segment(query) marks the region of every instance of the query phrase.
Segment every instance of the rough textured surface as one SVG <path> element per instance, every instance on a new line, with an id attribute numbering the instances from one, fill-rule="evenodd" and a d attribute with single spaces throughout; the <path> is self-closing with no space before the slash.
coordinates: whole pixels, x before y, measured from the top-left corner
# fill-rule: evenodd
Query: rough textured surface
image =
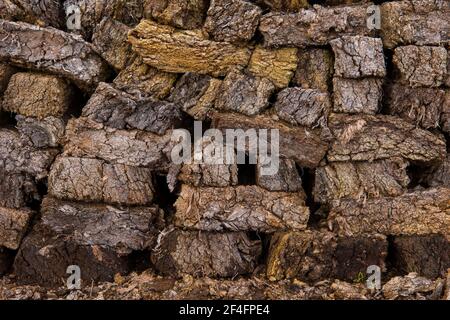
<path id="1" fill-rule="evenodd" d="M 395 277 L 389 280 L 382 288 L 383 295 L 385 299 L 394 300 L 400 300 L 409 299 L 420 300 L 435 299 L 439 296 L 438 292 L 442 290 L 442 281 L 438 280 L 434 281 L 418 276 L 417 273 L 411 273 L 403 277 Z"/>
<path id="2" fill-rule="evenodd" d="M 370 2 L 361 0 L 0 0 L 0 299 L 419 299 L 423 300 L 450 299 L 450 268 L 448 260 L 450 233 L 449 155 L 450 109 L 449 1 L 445 0 L 395 0 Z M 369 290 L 370 264 L 381 266 L 381 289 Z M 81 289 L 69 290 L 70 265 L 81 266 Z"/>
<path id="3" fill-rule="evenodd" d="M 0 95 L 3 95 L 4 91 L 6 90 L 11 77 L 17 70 L 13 67 L 8 64 L 4 63 L 0 63 Z"/>
<path id="4" fill-rule="evenodd" d="M 327 44 L 331 40 L 346 35 L 368 35 L 371 31 L 367 28 L 366 15 L 367 5 L 344 7 L 326 7 L 316 6 L 311 9 L 307 9 L 294 13 L 280 13 L 276 12 L 263 15 L 259 26 L 259 30 L 262 34 L 264 38 L 264 44 L 267 46 L 290 46 L 323 45 Z"/>
<path id="5" fill-rule="evenodd" d="M 50 198 L 46 198 L 43 203 L 42 216 L 38 224 L 29 235 L 25 238 L 14 262 L 14 269 L 20 283 L 36 283 L 46 286 L 53 286 L 64 285 L 67 277 L 66 270 L 69 265 L 78 265 L 82 271 L 81 275 L 83 282 L 90 283 L 100 281 L 111 281 L 116 273 L 126 273 L 130 267 L 128 256 L 132 251 L 152 248 L 155 243 L 161 221 L 160 210 L 156 207 L 147 207 L 123 208 L 104 205 L 93 205 L 61 201 Z"/>
<path id="6" fill-rule="evenodd" d="M 328 115 L 331 108 L 331 104 L 330 97 L 328 93 L 313 89 L 305 89 L 294 87 L 296 88 L 287 88 L 278 93 L 276 102 L 274 106 L 277 114 L 281 119 L 295 125 L 311 127 L 326 125 Z"/>
<path id="7" fill-rule="evenodd" d="M 34 73 L 17 73 L 12 76 L 7 89 L 4 94 L 4 98 L 3 109 L 10 112 L 14 112 L 29 117 L 35 117 L 41 119 L 52 116 L 59 117 L 63 116 L 65 112 L 69 109 L 73 95 L 73 90 L 68 82 L 59 77 Z M 26 87 L 26 91 L 22 90 Z"/>
<path id="8" fill-rule="evenodd" d="M 269 99 L 275 89 L 274 85 L 267 79 L 250 75 L 237 70 L 233 70 L 227 74 L 220 87 L 218 95 L 215 102 L 215 107 L 217 110 L 238 112 L 250 116 L 259 114 L 269 106 Z"/>
<path id="9" fill-rule="evenodd" d="M 358 278 L 359 273 L 365 274 L 368 266 L 376 265 L 385 270 L 385 261 L 388 246 L 386 238 L 382 235 L 347 237 L 340 238 L 327 231 L 308 231 L 306 232 L 288 232 L 275 234 L 271 241 L 267 266 L 267 277 L 272 281 L 287 278 L 294 278 L 304 281 L 312 282 L 331 277 L 352 281 Z"/>
<path id="10" fill-rule="evenodd" d="M 69 156 L 77 157 L 98 158 L 112 163 L 123 164 L 133 166 L 139 166 L 158 167 L 162 169 L 168 164 L 168 160 L 166 156 L 166 149 L 170 143 L 171 135 L 170 131 L 165 136 L 160 136 L 152 133 L 134 130 L 119 130 L 111 128 L 104 128 L 104 126 L 86 118 L 81 118 L 74 120 L 70 120 L 66 128 L 66 132 L 67 142 L 64 149 L 64 155 Z"/>
<path id="11" fill-rule="evenodd" d="M 273 84 L 279 88 L 283 88 L 288 86 L 297 66 L 297 48 L 267 49 L 258 46 L 253 52 L 250 59 L 248 68 L 250 72 L 257 76 L 265 77 L 273 82 Z"/>
<path id="12" fill-rule="evenodd" d="M 335 112 L 356 113 L 374 114 L 377 113 L 380 107 L 383 93 L 382 86 L 384 80 L 377 78 L 351 79 L 347 79 L 339 77 L 334 77 L 333 81 L 334 101 L 333 109 Z"/>
<path id="13" fill-rule="evenodd" d="M 115 300 L 119 299 L 130 300 L 202 300 L 206 299 L 231 300 L 287 300 L 291 299 L 300 300 L 335 300 L 339 299 L 354 300 L 383 299 L 414 300 L 432 300 L 445 299 L 448 295 L 448 280 L 438 279 L 434 281 L 421 277 L 413 273 L 406 276 L 396 277 L 386 283 L 382 291 L 371 291 L 362 283 L 347 282 L 339 280 L 326 280 L 310 285 L 300 281 L 284 280 L 276 282 L 269 282 L 263 274 L 246 277 L 240 277 L 232 279 L 212 279 L 208 277 L 198 278 L 187 276 L 180 279 L 170 279 L 162 277 L 150 269 L 143 272 L 134 272 L 129 275 L 117 277 L 117 282 L 113 283 L 104 282 L 97 285 L 87 285 L 76 291 L 69 291 L 63 286 L 54 289 L 35 286 L 21 286 L 16 284 L 12 278 L 5 277 L 0 280 L 0 299 L 20 299 L 39 300 L 46 299 L 69 300 Z"/>
<path id="14" fill-rule="evenodd" d="M 441 136 L 433 134 L 427 131 L 417 128 L 413 125 L 395 117 L 380 115 L 375 116 L 369 115 L 354 115 L 332 114 L 329 120 L 329 126 L 336 140 L 332 144 L 327 157 L 329 161 L 358 161 L 383 159 L 400 156 L 411 161 L 432 162 L 441 161 L 446 157 L 445 142 Z"/>
<path id="15" fill-rule="evenodd" d="M 175 218 L 175 224 L 180 227 L 207 231 L 248 231 L 273 232 L 277 230 L 292 229 L 300 230 L 305 229 L 309 216 L 309 210 L 305 204 L 305 196 L 301 193 L 269 192 L 257 186 L 243 186 L 219 188 L 196 188 L 185 185 L 181 190 L 180 196 L 175 204 L 177 210 Z"/>
<path id="16" fill-rule="evenodd" d="M 404 273 L 414 272 L 427 278 L 433 279 L 441 276 L 445 276 L 448 268 L 450 268 L 450 245 L 449 241 L 445 236 L 436 234 L 437 235 L 413 236 L 399 236 L 394 238 L 392 247 L 395 263 L 395 267 Z"/>
<path id="17" fill-rule="evenodd" d="M 441 117 L 440 124 L 443 132 L 450 133 L 450 90 L 446 90 L 442 112 Z"/>
<path id="18" fill-rule="evenodd" d="M 389 48 L 393 48 L 399 45 L 406 45 L 410 44 L 423 45 L 438 45 L 448 40 L 449 21 L 448 16 L 450 11 L 447 0 L 407 0 L 403 1 L 386 2 L 381 5 L 381 33 L 384 45 Z"/>
<path id="19" fill-rule="evenodd" d="M 178 126 L 181 121 L 181 114 L 178 107 L 172 103 L 161 101 L 151 98 L 143 98 L 123 92 L 106 83 L 100 83 L 95 92 L 87 103 L 83 109 L 82 116 L 93 120 L 115 129 L 138 129 L 162 135 L 168 130 Z"/>
<path id="20" fill-rule="evenodd" d="M 423 86 L 428 87 L 439 87 L 445 79 L 444 77 L 447 71 L 447 53 L 446 49 L 441 47 L 421 46 L 406 46 L 396 48 L 394 52 L 393 62 L 399 73 L 399 81 L 404 84 L 414 87 L 419 87 Z"/>
<path id="21" fill-rule="evenodd" d="M 47 176 L 49 167 L 53 161 L 58 151 L 54 149 L 37 149 L 32 146 L 30 142 L 23 139 L 17 131 L 2 128 L 0 131 L 0 162 L 2 170 L 11 173 L 20 173 L 29 174 L 37 179 L 41 179 Z"/>
<path id="22" fill-rule="evenodd" d="M 35 148 L 41 148 L 58 147 L 62 142 L 65 132 L 65 122 L 61 118 L 51 117 L 47 117 L 41 120 L 36 118 L 28 117 L 24 117 L 20 115 L 16 116 L 17 124 L 17 128 L 22 137 L 29 140 Z"/>
<path id="23" fill-rule="evenodd" d="M 197 187 L 223 187 L 238 185 L 238 166 L 234 160 L 230 164 L 226 163 L 202 163 L 193 157 L 190 164 L 183 164 L 178 175 L 178 180 L 184 183 Z M 207 153 L 209 148 L 214 150 L 218 147 L 227 147 L 224 145 L 209 143 L 202 143 L 202 153 L 210 155 Z M 230 149 L 223 149 L 229 151 L 235 151 Z"/>
<path id="24" fill-rule="evenodd" d="M 316 167 L 323 158 L 328 148 L 327 144 L 321 140 L 315 131 L 304 128 L 295 128 L 273 120 L 265 116 L 260 116 L 252 118 L 231 113 L 226 114 L 215 114 L 213 118 L 213 127 L 224 130 L 227 129 L 242 129 L 245 133 L 248 129 L 253 128 L 257 129 L 261 128 L 266 129 L 279 129 L 279 140 L 280 156 L 293 159 L 301 166 L 308 167 Z M 270 141 L 269 146 L 270 149 Z"/>
<path id="25" fill-rule="evenodd" d="M 158 99 L 165 98 L 169 93 L 177 78 L 177 75 L 160 71 L 144 63 L 141 58 L 135 58 L 131 63 L 118 74 L 114 81 L 115 86 L 119 89 L 135 95 L 146 95 L 153 96 Z"/>
<path id="26" fill-rule="evenodd" d="M 193 29 L 201 27 L 205 16 L 205 13 L 208 7 L 208 0 L 146 0 L 144 7 L 145 17 L 156 19 L 156 20 L 163 24 L 168 24 L 178 28 L 189 29 Z"/>
<path id="27" fill-rule="evenodd" d="M 0 207 L 0 247 L 5 247 L 9 249 L 16 250 L 18 249 L 22 239 L 26 232 L 30 221 L 33 215 L 32 211 L 28 209 L 11 209 Z"/>
<path id="28" fill-rule="evenodd" d="M 279 159 L 279 167 L 278 172 L 272 175 L 263 175 L 261 169 L 264 166 L 259 162 L 256 167 L 256 184 L 261 187 L 267 190 L 272 191 L 295 192 L 303 192 L 302 181 L 296 166 L 295 161 L 289 159 L 285 159 L 281 158 L 283 159 Z"/>
<path id="29" fill-rule="evenodd" d="M 58 28 L 63 27 L 64 15 L 62 1 L 32 0 L 2 0 L 0 3 L 0 18 L 15 21 L 22 21 L 42 26 L 52 26 Z"/>
<path id="30" fill-rule="evenodd" d="M 241 274 L 251 273 L 256 266 L 256 261 L 261 252 L 261 242 L 257 240 L 250 240 L 245 234 L 240 232 L 234 233 L 203 233 L 196 231 L 167 230 L 163 232 L 158 245 L 152 253 L 152 260 L 157 270 L 166 275 L 175 276 L 181 276 L 186 273 L 191 274 L 197 277 L 205 276 L 218 277 L 234 277 Z"/>
<path id="31" fill-rule="evenodd" d="M 88 42 L 91 38 L 94 30 L 99 24 L 103 18 L 108 17 L 130 26 L 137 24 L 143 16 L 144 4 L 144 0 L 64 0 L 64 6 L 65 10 L 68 10 L 72 15 L 76 12 L 68 9 L 71 7 L 79 8 L 80 16 L 80 30 L 72 30 L 73 33 L 81 34 Z"/>
<path id="32" fill-rule="evenodd" d="M 95 50 L 116 70 L 123 70 L 127 65 L 131 55 L 131 47 L 127 40 L 127 34 L 130 28 L 124 24 L 107 17 L 105 17 L 95 29 L 93 34 L 92 41 Z"/>
<path id="33" fill-rule="evenodd" d="M 258 6 L 244 0 L 211 0 L 204 26 L 204 28 L 212 37 L 216 41 L 236 42 L 245 41 L 249 41 L 253 36 L 257 28 L 262 11 Z"/>
<path id="34" fill-rule="evenodd" d="M 297 85 L 303 88 L 318 89 L 325 92 L 331 87 L 331 81 L 334 70 L 333 69 L 333 55 L 331 51 L 327 49 L 313 48 L 306 48 L 298 51 L 298 65 L 295 73 L 294 82 Z"/>
<path id="35" fill-rule="evenodd" d="M 382 196 L 398 196 L 405 193 L 410 182 L 406 169 L 408 163 L 399 158 L 395 159 L 373 161 L 375 162 L 339 162 L 331 163 L 325 166 L 317 168 L 316 172 L 314 188 L 314 198 L 316 202 L 327 203 L 335 199 L 350 198 L 363 201 L 369 198 L 374 198 Z"/>
<path id="36" fill-rule="evenodd" d="M 264 5 L 269 7 L 270 9 L 275 11 L 290 12 L 296 12 L 300 9 L 308 7 L 309 5 L 307 0 L 263 0 L 259 1 L 257 0 L 256 2 Z"/>
<path id="37" fill-rule="evenodd" d="M 60 199 L 97 202 L 101 202 L 134 205 L 145 205 L 152 202 L 154 189 L 152 183 L 152 178 L 151 171 L 146 168 L 133 167 L 119 164 L 112 165 L 96 159 L 78 158 L 68 158 L 58 158 L 53 165 L 49 177 L 49 194 Z"/>
<path id="38" fill-rule="evenodd" d="M 424 180 L 426 184 L 432 187 L 444 186 L 450 188 L 450 157 L 448 154 L 446 158 L 441 164 L 440 164 L 425 175 Z"/>
<path id="39" fill-rule="evenodd" d="M 203 75 L 194 73 L 186 73 L 179 79 L 168 98 L 168 100 L 177 104 L 185 112 L 191 116 L 196 120 L 205 120 L 212 110 L 217 96 L 218 96 L 221 89 L 221 80 L 213 78 L 207 75 Z"/>
<path id="40" fill-rule="evenodd" d="M 330 43 L 335 55 L 335 63 L 334 67 L 335 75 L 340 77 L 349 78 L 376 77 L 384 77 L 386 74 L 382 40 L 378 38 L 374 38 L 359 36 L 346 36 L 330 41 Z"/>
<path id="41" fill-rule="evenodd" d="M 12 173 L 8 172 L 0 166 L 0 207 L 10 208 L 15 209 L 19 209 L 25 207 L 27 203 L 36 200 L 40 200 L 40 199 L 36 185 L 32 178 L 28 175 L 21 173 Z"/>
<path id="42" fill-rule="evenodd" d="M 333 231 L 345 236 L 365 234 L 366 233 L 380 233 L 388 235 L 423 235 L 431 233 L 439 233 L 448 234 L 450 227 L 450 204 L 449 199 L 450 193 L 450 189 L 441 187 L 420 191 L 411 192 L 395 198 L 383 197 L 375 199 L 370 199 L 363 202 L 358 202 L 354 200 L 338 200 L 332 203 L 332 209 L 328 218 L 328 224 Z"/>
<path id="43" fill-rule="evenodd" d="M 200 30 L 188 31 L 178 30 L 169 26 L 159 25 L 149 20 L 143 20 L 138 26 L 129 33 L 129 40 L 133 46 L 133 50 L 143 57 L 144 62 L 161 70 L 169 72 L 194 72 L 216 76 L 224 75 L 235 65 L 242 66 L 246 65 L 250 57 L 250 51 L 246 48 L 239 47 L 226 43 L 221 43 L 208 40 Z"/>
<path id="44" fill-rule="evenodd" d="M 450 87 L 450 45 L 448 45 L 447 48 L 447 74 L 445 83 L 446 87 Z"/>
<path id="45" fill-rule="evenodd" d="M 47 28 L 47 29 L 23 23 L 16 23 L 3 20 L 0 20 L 0 36 L 3 40 L 0 44 L 0 59 L 8 61 L 17 66 L 31 68 L 57 74 L 68 78 L 84 89 L 91 91 L 98 83 L 106 78 L 109 72 L 106 64 L 95 52 L 90 45 L 82 40 L 64 32 L 54 29 Z"/>
<path id="46" fill-rule="evenodd" d="M 389 85 L 386 91 L 386 109 L 389 114 L 401 116 L 400 117 L 426 129 L 434 128 L 438 127 L 440 123 L 441 113 L 444 107 L 445 101 L 445 91 L 440 89 L 432 88 L 411 88 L 411 87 L 399 84 Z"/>

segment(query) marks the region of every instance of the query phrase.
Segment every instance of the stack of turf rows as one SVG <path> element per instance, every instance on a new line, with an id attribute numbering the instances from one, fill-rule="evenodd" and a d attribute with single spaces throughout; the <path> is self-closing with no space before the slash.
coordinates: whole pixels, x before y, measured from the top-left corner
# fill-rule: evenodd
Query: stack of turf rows
<path id="1" fill-rule="evenodd" d="M 0 172 L 0 273 L 12 270 L 21 282 L 55 286 L 64 285 L 68 265 L 79 265 L 85 282 L 112 280 L 116 273 L 124 274 L 136 269 L 137 255 L 162 275 L 231 278 L 262 272 L 271 280 L 298 279 L 312 283 L 330 278 L 352 281 L 370 265 L 378 265 L 386 276 L 416 272 L 430 278 L 442 277 L 449 267 L 450 205 L 450 167 L 447 149 L 450 107 L 449 6 L 445 0 L 407 0 L 382 3 L 380 29 L 367 24 L 368 3 L 335 0 L 312 6 L 306 1 L 284 1 L 214 0 L 210 1 L 154 0 L 112 1 L 70 0 L 55 2 L 17 0 L 0 2 Z M 173 129 L 191 129 L 194 119 L 225 134 L 228 129 L 279 129 L 279 172 L 264 176 L 262 160 L 256 157 L 254 163 L 208 164 L 194 162 L 180 166 L 171 161 Z M 69 31 L 65 9 L 78 8 L 81 28 Z"/>

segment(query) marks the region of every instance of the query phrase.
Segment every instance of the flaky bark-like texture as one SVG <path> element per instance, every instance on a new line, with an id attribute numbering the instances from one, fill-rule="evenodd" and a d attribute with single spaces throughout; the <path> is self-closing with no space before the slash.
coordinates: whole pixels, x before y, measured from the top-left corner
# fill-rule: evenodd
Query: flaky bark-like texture
<path id="1" fill-rule="evenodd" d="M 268 107 L 270 98 L 275 89 L 275 87 L 270 80 L 252 75 L 238 70 L 233 70 L 226 76 L 222 83 L 217 97 L 215 103 L 215 108 L 224 111 L 232 111 L 251 116 L 259 114 Z"/>
<path id="2" fill-rule="evenodd" d="M 116 70 L 121 70 L 125 68 L 132 56 L 132 52 L 130 44 L 127 41 L 127 35 L 130 29 L 129 27 L 124 24 L 107 17 L 105 17 L 95 29 L 93 34 L 92 41 L 95 50 Z"/>
<path id="3" fill-rule="evenodd" d="M 334 102 L 333 109 L 335 112 L 356 113 L 374 114 L 378 112 L 381 103 L 383 92 L 383 79 L 375 78 L 353 79 L 347 79 L 339 77 L 334 77 L 333 80 Z"/>
<path id="4" fill-rule="evenodd" d="M 392 198 L 386 197 L 366 200 L 365 202 L 358 202 L 354 200 L 338 200 L 333 202 L 331 211 L 328 218 L 328 223 L 331 229 L 338 234 L 348 236 L 369 233 L 381 233 L 387 235 L 423 235 L 431 233 L 436 233 L 449 234 L 450 230 L 450 189 L 441 187 L 408 193 L 401 196 Z"/>
<path id="5" fill-rule="evenodd" d="M 12 209 L 0 207 L 0 247 L 5 247 L 12 250 L 17 250 L 27 230 L 30 221 L 34 213 L 28 209 Z"/>
<path id="6" fill-rule="evenodd" d="M 65 112 L 69 109 L 73 95 L 73 89 L 68 82 L 58 76 L 46 75 L 35 73 L 17 73 L 12 76 L 7 89 L 4 94 L 4 98 L 3 109 L 7 111 L 17 113 L 26 116 L 41 119 L 52 116 L 59 117 L 63 116 Z"/>
<path id="7" fill-rule="evenodd" d="M 333 73 L 333 55 L 331 51 L 327 49 L 315 48 L 306 48 L 298 51 L 298 65 L 295 73 L 294 82 L 297 85 L 303 88 L 318 89 L 325 92 L 328 91 L 331 81 Z"/>
<path id="8" fill-rule="evenodd" d="M 275 11 L 290 12 L 296 12 L 303 8 L 308 8 L 309 4 L 307 0 L 258 0 L 254 2 L 256 2 L 261 3 L 268 6 L 271 10 Z"/>
<path id="9" fill-rule="evenodd" d="M 432 279 L 445 276 L 448 268 L 450 268 L 450 242 L 445 236 L 436 234 L 435 235 L 413 236 L 399 236 L 394 238 L 392 247 L 394 260 L 393 258 L 395 268 L 404 273 L 415 272 L 422 276 Z"/>
<path id="10" fill-rule="evenodd" d="M 381 39 L 362 36 L 346 36 L 330 41 L 330 43 L 335 55 L 335 63 L 334 67 L 336 76 L 347 78 L 378 77 L 384 77 L 386 72 L 383 49 L 383 45 Z"/>
<path id="11" fill-rule="evenodd" d="M 144 4 L 145 0 L 65 0 L 64 5 L 65 9 L 73 16 L 75 12 L 72 10 L 68 10 L 72 7 L 79 8 L 81 20 L 81 30 L 73 30 L 74 33 L 80 33 L 88 42 L 90 39 L 94 30 L 99 24 L 104 17 L 109 17 L 130 26 L 134 26 L 140 21 L 143 16 Z"/>
<path id="12" fill-rule="evenodd" d="M 171 134 L 170 130 L 165 136 L 160 136 L 152 133 L 135 130 L 119 130 L 111 128 L 106 128 L 101 124 L 86 118 L 80 118 L 78 119 L 70 120 L 66 128 L 66 143 L 64 149 L 64 156 L 98 158 L 116 164 L 123 164 L 133 166 L 147 166 L 153 168 L 157 168 L 162 170 L 167 167 L 169 159 L 165 155 L 171 139 Z"/>
<path id="13" fill-rule="evenodd" d="M 326 7 L 316 6 L 311 9 L 305 9 L 298 12 L 289 14 L 285 13 L 270 13 L 263 15 L 260 22 L 259 29 L 264 38 L 264 44 L 267 46 L 292 46 L 323 45 L 327 44 L 331 40 L 346 35 L 368 35 L 372 32 L 367 26 L 367 5 L 359 6 L 337 7 Z"/>
<path id="14" fill-rule="evenodd" d="M 440 124 L 443 132 L 450 133 L 450 90 L 446 90 L 443 107 L 441 115 Z"/>
<path id="15" fill-rule="evenodd" d="M 147 95 L 152 96 L 158 99 L 164 99 L 169 93 L 177 78 L 177 74 L 168 73 L 158 70 L 144 63 L 141 58 L 136 57 L 129 65 L 118 74 L 114 81 L 115 86 L 119 89 L 128 93 L 138 95 Z"/>
<path id="16" fill-rule="evenodd" d="M 395 49 L 393 59 L 394 66 L 398 69 L 400 82 L 415 88 L 423 86 L 430 87 L 438 87 L 443 84 L 447 70 L 447 53 L 446 49 L 441 47 L 421 46 L 404 46 Z"/>
<path id="17" fill-rule="evenodd" d="M 328 115 L 331 108 L 331 103 L 329 93 L 313 89 L 291 88 L 287 88 L 278 93 L 276 102 L 274 107 L 278 116 L 283 120 L 295 125 L 311 127 L 326 125 Z"/>
<path id="18" fill-rule="evenodd" d="M 145 0 L 144 11 L 146 18 L 151 18 L 155 19 L 162 24 L 167 24 L 184 29 L 190 29 L 201 28 L 209 2 L 206 0 Z"/>
<path id="19" fill-rule="evenodd" d="M 16 68 L 15 68 L 8 64 L 4 63 L 0 63 L 0 96 L 3 95 L 4 91 L 6 90 L 11 77 L 15 72 L 17 72 Z"/>
<path id="20" fill-rule="evenodd" d="M 221 233 L 214 233 L 193 231 L 167 230 L 161 234 L 158 244 L 152 254 L 152 261 L 158 271 L 165 275 L 176 276 L 181 276 L 184 274 L 190 274 L 199 277 L 205 276 L 214 277 L 234 277 L 241 274 L 245 274 L 253 272 L 258 258 L 261 252 L 261 242 L 258 240 L 250 240 L 246 234 L 241 232 Z"/>
<path id="21" fill-rule="evenodd" d="M 1 169 L 10 173 L 24 173 L 39 179 L 46 177 L 48 173 L 48 169 L 58 152 L 56 149 L 37 149 L 33 147 L 29 141 L 22 139 L 19 133 L 15 131 L 7 129 L 0 129 L 0 159 Z"/>
<path id="22" fill-rule="evenodd" d="M 388 246 L 386 238 L 382 235 L 347 237 L 340 238 L 327 231 L 305 231 L 303 232 L 288 232 L 275 234 L 271 241 L 267 266 L 267 277 L 273 281 L 286 278 L 290 279 L 294 278 L 305 281 L 313 282 L 326 278 L 337 278 L 352 281 L 358 278 L 360 272 L 365 274 L 368 266 L 377 265 L 384 270 Z"/>
<path id="23" fill-rule="evenodd" d="M 288 86 L 297 66 L 297 48 L 266 49 L 258 46 L 253 52 L 249 62 L 248 70 L 256 76 L 264 77 L 272 81 L 274 85 L 279 88 L 283 88 Z"/>
<path id="24" fill-rule="evenodd" d="M 400 158 L 394 159 L 381 160 L 372 162 L 339 162 L 331 163 L 323 167 L 316 168 L 316 172 L 314 188 L 314 198 L 316 202 L 327 203 L 335 199 L 350 198 L 363 201 L 367 198 L 371 198 L 383 196 L 398 196 L 406 192 L 408 185 L 410 181 L 406 171 L 408 163 Z"/>
<path id="25" fill-rule="evenodd" d="M 65 123 L 62 119 L 54 117 L 48 117 L 41 120 L 37 119 L 38 118 L 24 117 L 20 115 L 16 116 L 17 124 L 16 126 L 21 135 L 24 139 L 28 139 L 36 148 L 41 148 L 58 147 L 61 143 L 64 136 L 65 130 Z"/>
<path id="26" fill-rule="evenodd" d="M 237 164 L 220 164 L 216 163 L 212 164 L 202 163 L 196 163 L 193 158 L 192 163 L 183 165 L 178 176 L 178 180 L 184 183 L 197 187 L 223 187 L 238 185 L 238 168 Z M 212 148 L 215 152 L 216 145 L 204 144 L 202 152 L 207 153 L 207 148 Z M 234 150 L 228 150 L 234 152 Z M 221 147 L 220 145 L 216 147 Z"/>
<path id="27" fill-rule="evenodd" d="M 64 13 L 62 5 L 62 1 L 36 0 L 2 0 L 0 3 L 0 19 L 3 19 L 15 21 L 22 21 L 42 26 L 52 26 L 58 28 L 64 27 Z"/>
<path id="28" fill-rule="evenodd" d="M 216 41 L 236 42 L 249 41 L 253 36 L 257 28 L 262 11 L 258 6 L 244 0 L 211 0 L 204 26 L 204 28 L 212 37 Z"/>
<path id="29" fill-rule="evenodd" d="M 19 173 L 10 173 L 5 170 L 0 165 L 0 207 L 19 209 L 26 206 L 27 202 L 33 200 L 40 200 L 36 186 L 32 178 L 25 174 Z"/>
<path id="30" fill-rule="evenodd" d="M 420 129 L 405 121 L 391 116 L 379 115 L 375 116 L 371 115 L 354 115 L 332 114 L 329 119 L 329 126 L 336 140 L 332 144 L 327 157 L 329 161 L 369 161 L 399 156 L 412 161 L 429 162 L 433 162 L 442 161 L 446 155 L 446 151 L 445 142 L 441 136 L 433 134 L 425 130 Z"/>
<path id="31" fill-rule="evenodd" d="M 319 136 L 317 131 L 301 127 L 293 127 L 274 120 L 266 116 L 259 116 L 251 118 L 241 115 L 230 113 L 223 114 L 214 114 L 213 119 L 212 126 L 221 130 L 232 129 L 242 129 L 244 132 L 251 128 L 258 129 L 278 129 L 280 137 L 279 141 L 280 157 L 290 158 L 296 161 L 297 164 L 304 167 L 316 167 L 323 158 L 328 148 L 327 143 L 323 142 Z M 270 151 L 270 140 L 268 146 Z"/>
<path id="32" fill-rule="evenodd" d="M 185 112 L 191 116 L 196 120 L 205 120 L 212 110 L 217 96 L 219 95 L 222 81 L 211 77 L 207 75 L 203 75 L 194 73 L 186 73 L 179 79 L 168 98 L 168 100 L 177 104 Z"/>
<path id="33" fill-rule="evenodd" d="M 386 2 L 381 5 L 381 33 L 384 46 L 391 48 L 401 45 L 415 44 L 418 45 L 438 45 L 448 40 L 448 31 L 450 27 L 450 23 L 448 17 L 450 11 L 447 0 L 407 0 L 403 1 Z"/>
<path id="34" fill-rule="evenodd" d="M 257 186 L 243 186 L 219 188 L 197 188 L 184 185 L 175 205 L 176 207 L 175 224 L 180 227 L 198 230 L 211 231 L 249 231 L 272 232 L 279 230 L 290 229 L 302 230 L 306 228 L 309 217 L 309 210 L 305 203 L 305 197 L 302 193 L 270 192 Z"/>
<path id="35" fill-rule="evenodd" d="M 450 87 L 450 43 L 447 47 L 447 71 L 445 85 L 446 87 Z"/>
<path id="36" fill-rule="evenodd" d="M 178 107 L 173 103 L 156 100 L 152 98 L 143 98 L 120 91 L 110 84 L 104 83 L 100 83 L 95 92 L 87 103 L 83 110 L 82 116 L 116 129 L 138 129 L 162 135 L 168 130 L 178 126 L 181 121 L 181 113 Z"/>
<path id="37" fill-rule="evenodd" d="M 128 255 L 134 251 L 150 249 L 154 246 L 161 221 L 161 211 L 156 207 L 144 207 L 122 208 L 105 205 L 96 205 L 56 200 L 52 198 L 46 198 L 42 205 L 42 217 L 38 224 L 28 236 L 24 239 L 14 263 L 14 271 L 21 283 L 37 283 L 47 286 L 64 285 L 67 278 L 66 270 L 69 265 L 78 265 L 81 270 L 81 279 L 87 283 L 99 281 L 111 281 L 116 273 L 127 273 L 130 267 Z"/>
<path id="38" fill-rule="evenodd" d="M 303 192 L 302 181 L 296 166 L 295 161 L 289 159 L 285 159 L 281 158 L 279 161 L 278 171 L 274 174 L 270 175 L 263 175 L 261 169 L 265 166 L 258 162 L 256 169 L 256 183 L 258 186 L 270 191 L 293 192 Z"/>
<path id="39" fill-rule="evenodd" d="M 134 205 L 145 205 L 150 203 L 153 199 L 153 189 L 151 171 L 146 168 L 133 167 L 119 164 L 112 165 L 96 159 L 60 157 L 55 162 L 52 167 L 49 177 L 49 194 L 60 199 L 100 202 Z"/>
<path id="40" fill-rule="evenodd" d="M 440 123 L 441 113 L 443 109 L 445 101 L 445 91 L 437 88 L 411 88 L 411 87 L 399 84 L 393 84 L 388 86 L 386 93 L 386 109 L 389 114 L 393 115 L 397 115 L 406 120 L 422 127 L 426 129 L 438 127 Z"/>
<path id="41" fill-rule="evenodd" d="M 129 33 L 129 40 L 133 46 L 133 50 L 143 57 L 144 62 L 163 71 L 179 73 L 184 72 L 195 72 L 203 74 L 210 74 L 213 76 L 223 76 L 234 66 L 246 66 L 250 57 L 250 50 L 246 48 L 233 45 L 225 42 L 221 43 L 208 40 L 200 30 L 188 31 L 178 30 L 169 26 L 160 25 L 150 20 L 143 20 L 138 26 Z"/>
<path id="42" fill-rule="evenodd" d="M 3 40 L 0 44 L 0 59 L 5 60 L 17 66 L 31 68 L 57 74 L 70 79 L 80 87 L 88 91 L 92 91 L 98 83 L 106 78 L 109 72 L 107 65 L 95 52 L 90 45 L 82 40 L 67 33 L 54 29 L 48 28 L 46 29 L 24 23 L 17 23 L 0 20 L 0 36 Z"/>
<path id="43" fill-rule="evenodd" d="M 429 172 L 424 176 L 424 182 L 428 185 L 432 187 L 444 186 L 450 188 L 450 155 L 447 155 L 446 159 L 440 164 L 435 168 Z"/>
<path id="44" fill-rule="evenodd" d="M 410 273 L 403 277 L 395 277 L 389 280 L 382 288 L 382 292 L 385 299 L 394 300 L 401 300 L 409 298 L 409 299 L 420 300 L 433 299 L 430 297 L 435 296 L 437 291 L 442 291 L 442 280 L 438 279 L 434 281 L 420 276 L 416 273 Z"/>
<path id="45" fill-rule="evenodd" d="M 196 164 L 192 164 L 190 165 L 184 165 L 181 170 L 178 179 L 183 182 L 197 187 L 203 186 L 212 187 L 224 187 L 228 186 L 237 185 L 238 181 L 237 176 L 237 165 L 218 165 Z"/>

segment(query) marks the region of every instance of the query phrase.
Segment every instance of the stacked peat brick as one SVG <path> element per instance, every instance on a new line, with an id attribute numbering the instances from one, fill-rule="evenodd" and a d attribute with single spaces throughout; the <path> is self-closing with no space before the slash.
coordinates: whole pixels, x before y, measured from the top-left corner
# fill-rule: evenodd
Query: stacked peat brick
<path id="1" fill-rule="evenodd" d="M 323 6 L 310 6 L 307 1 L 184 0 L 143 0 L 121 1 L 71 0 L 48 3 L 22 0 L 0 1 L 0 253 L 0 274 L 8 271 L 14 258 L 13 271 L 20 282 L 52 286 L 65 285 L 67 266 L 79 265 L 84 283 L 113 280 L 116 273 L 125 274 L 134 270 L 136 256 L 141 256 L 162 276 L 181 277 L 186 273 L 198 277 L 233 278 L 263 271 L 269 280 L 296 279 L 312 283 L 331 278 L 353 281 L 374 264 L 387 274 L 415 272 L 430 278 L 442 277 L 450 266 L 450 159 L 446 148 L 450 127 L 450 59 L 448 38 L 450 9 L 446 0 L 403 0 L 381 4 L 381 30 L 368 28 L 367 16 L 370 3 L 340 5 L 349 1 L 325 0 Z M 174 128 L 190 129 L 193 119 L 224 133 L 229 129 L 279 129 L 279 171 L 273 175 L 262 175 L 264 163 L 257 156 L 251 165 L 190 163 L 178 165 L 171 161 Z M 81 29 L 71 32 L 67 31 L 63 10 L 75 7 L 81 15 Z M 202 141 L 201 150 L 220 142 Z"/>

